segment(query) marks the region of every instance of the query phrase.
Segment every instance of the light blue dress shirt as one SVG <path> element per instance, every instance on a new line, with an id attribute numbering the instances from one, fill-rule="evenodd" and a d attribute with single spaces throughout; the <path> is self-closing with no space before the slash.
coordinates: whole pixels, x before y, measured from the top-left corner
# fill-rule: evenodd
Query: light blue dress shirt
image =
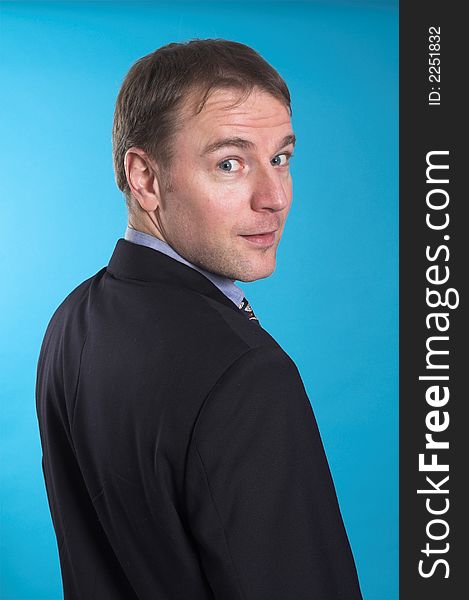
<path id="1" fill-rule="evenodd" d="M 244 297 L 244 291 L 236 285 L 233 280 L 224 276 L 207 271 L 191 263 L 178 254 L 172 247 L 165 242 L 154 236 L 137 230 L 127 225 L 124 237 L 127 241 L 149 247 L 161 252 L 178 261 L 198 271 L 211 281 L 223 293 L 233 302 L 239 307 L 240 304 Z"/>

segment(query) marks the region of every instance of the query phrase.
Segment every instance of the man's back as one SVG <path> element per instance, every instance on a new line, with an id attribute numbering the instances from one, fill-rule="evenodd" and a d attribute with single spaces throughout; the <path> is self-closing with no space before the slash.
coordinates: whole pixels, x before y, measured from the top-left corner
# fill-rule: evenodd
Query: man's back
<path id="1" fill-rule="evenodd" d="M 47 329 L 38 363 L 37 406 L 43 452 L 43 467 L 58 544 L 66 599 L 111 600 L 130 598 L 167 600 L 186 599 L 347 599 L 361 598 L 355 569 L 316 424 L 301 379 L 293 363 L 266 331 L 248 318 L 202 274 L 150 248 L 119 240 L 108 267 L 78 286 L 57 309 Z"/>

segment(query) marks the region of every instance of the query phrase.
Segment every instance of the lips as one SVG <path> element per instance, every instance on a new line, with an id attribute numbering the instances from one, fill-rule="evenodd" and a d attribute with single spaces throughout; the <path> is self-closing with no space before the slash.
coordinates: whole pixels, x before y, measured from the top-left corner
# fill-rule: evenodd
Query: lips
<path id="1" fill-rule="evenodd" d="M 273 244 L 275 240 L 275 234 L 277 230 L 263 233 L 257 233 L 246 235 L 240 235 L 249 242 L 259 246 L 269 246 Z"/>

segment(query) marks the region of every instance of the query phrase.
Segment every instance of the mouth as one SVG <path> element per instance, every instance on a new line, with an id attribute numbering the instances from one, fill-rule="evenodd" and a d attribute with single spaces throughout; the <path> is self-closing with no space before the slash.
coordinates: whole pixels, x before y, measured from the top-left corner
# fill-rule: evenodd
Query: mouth
<path id="1" fill-rule="evenodd" d="M 252 244 L 262 247 L 267 247 L 272 245 L 275 241 L 275 235 L 277 230 L 272 231 L 264 233 L 259 233 L 248 235 L 239 236 L 245 239 Z"/>

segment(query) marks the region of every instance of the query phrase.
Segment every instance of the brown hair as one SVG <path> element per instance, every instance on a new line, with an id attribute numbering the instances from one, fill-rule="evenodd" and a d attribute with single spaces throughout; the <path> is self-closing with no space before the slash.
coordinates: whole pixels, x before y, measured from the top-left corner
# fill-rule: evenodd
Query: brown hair
<path id="1" fill-rule="evenodd" d="M 181 123 L 179 110 L 186 99 L 195 94 L 201 94 L 201 99 L 195 114 L 200 112 L 212 91 L 223 88 L 235 88 L 243 93 L 242 99 L 247 97 L 253 88 L 257 87 L 283 102 L 292 115 L 290 95 L 287 85 L 275 69 L 250 47 L 237 42 L 220 39 L 195 39 L 185 43 L 171 43 L 137 60 L 127 74 L 117 97 L 112 134 L 113 157 L 116 182 L 120 190 L 125 194 L 127 206 L 131 210 L 131 195 L 124 168 L 125 151 L 134 146 L 142 148 L 151 157 L 157 161 L 163 172 L 169 169 L 173 151 L 171 144 L 172 137 Z"/>

